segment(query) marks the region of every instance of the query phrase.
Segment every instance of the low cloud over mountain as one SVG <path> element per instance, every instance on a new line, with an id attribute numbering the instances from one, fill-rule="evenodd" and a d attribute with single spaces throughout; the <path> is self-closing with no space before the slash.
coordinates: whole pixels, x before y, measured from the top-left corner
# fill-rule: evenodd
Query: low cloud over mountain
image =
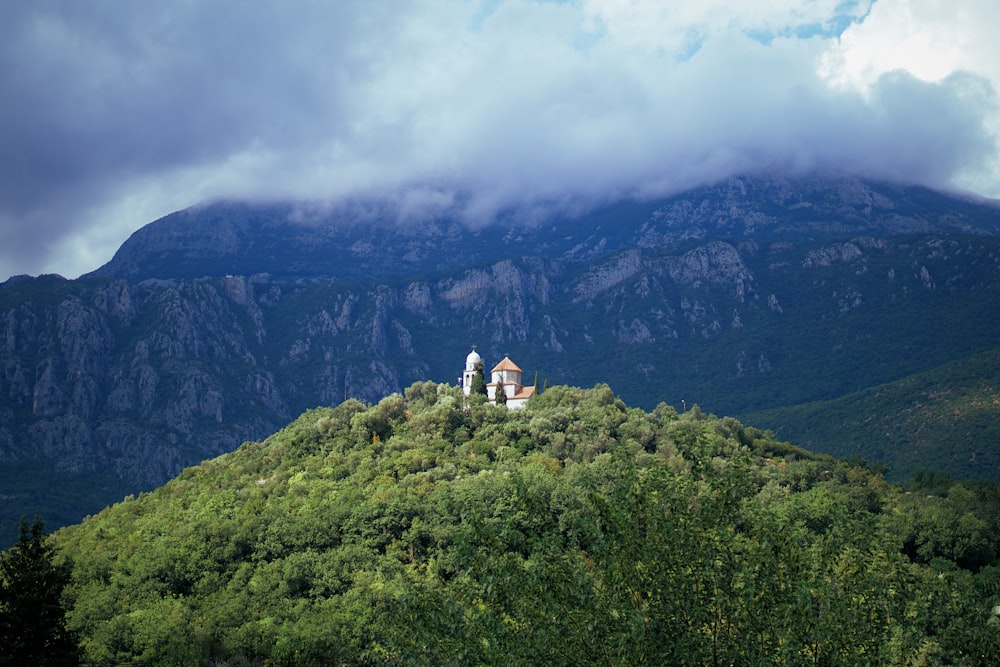
<path id="1" fill-rule="evenodd" d="M 948 16 L 921 0 L 865 2 L 704 3 L 496 0 L 420 3 L 419 9 L 359 2 L 262 2 L 250 9 L 227 1 L 192 3 L 61 2 L 10 7 L 0 30 L 0 146 L 0 275 L 53 271 L 73 276 L 103 264 L 128 234 L 155 217 L 202 200 L 218 198 L 305 200 L 390 199 L 394 216 L 407 221 L 444 213 L 481 225 L 501 211 L 530 216 L 618 199 L 664 195 L 740 173 L 852 175 L 1000 195 L 997 189 L 997 48 L 986 34 L 1000 10 L 984 0 Z"/>

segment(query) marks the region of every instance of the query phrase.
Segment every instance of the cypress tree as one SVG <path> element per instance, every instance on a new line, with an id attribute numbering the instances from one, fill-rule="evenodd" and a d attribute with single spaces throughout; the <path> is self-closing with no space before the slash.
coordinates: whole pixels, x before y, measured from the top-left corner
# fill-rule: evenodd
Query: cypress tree
<path id="1" fill-rule="evenodd" d="M 476 364 L 476 371 L 471 383 L 471 389 L 469 393 L 487 395 L 487 390 L 484 375 L 483 366 L 481 362 Z"/>

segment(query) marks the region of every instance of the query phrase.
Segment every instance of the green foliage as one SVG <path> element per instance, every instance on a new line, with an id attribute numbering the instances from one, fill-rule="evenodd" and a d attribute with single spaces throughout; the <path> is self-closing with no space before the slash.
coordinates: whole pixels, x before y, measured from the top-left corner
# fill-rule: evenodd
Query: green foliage
<path id="1" fill-rule="evenodd" d="M 128 500 L 57 534 L 60 554 L 73 558 L 69 626 L 80 634 L 89 664 L 549 664 L 553 665 L 990 664 L 1000 659 L 1000 628 L 988 620 L 1000 600 L 995 487 L 952 485 L 943 499 L 904 493 L 869 470 L 777 442 L 772 434 L 692 408 L 682 415 L 663 403 L 650 413 L 624 404 L 605 384 L 587 390 L 556 385 L 513 413 L 480 399 L 466 401 L 460 388 L 421 382 L 370 407 L 356 401 L 310 411 L 272 437 L 189 469 L 157 491 Z"/>
<path id="2" fill-rule="evenodd" d="M 507 397 L 504 384 L 500 381 L 501 382 L 497 382 L 495 390 L 495 401 L 497 405 L 505 405 L 507 402 Z"/>
<path id="3" fill-rule="evenodd" d="M 771 409 L 750 414 L 746 418 L 756 424 L 780 427 L 781 435 L 811 449 L 844 458 L 858 456 L 887 465 L 890 478 L 899 482 L 920 474 L 947 474 L 962 479 L 985 478 L 1000 482 L 1000 451 L 992 445 L 1000 439 L 1000 349 L 983 353 L 887 384 L 878 386 L 831 400 Z"/>
<path id="4" fill-rule="evenodd" d="M 62 595 L 70 576 L 70 567 L 65 563 L 57 565 L 53 561 L 53 549 L 48 540 L 40 520 L 36 519 L 30 527 L 23 518 L 20 525 L 20 536 L 16 545 L 0 555 L 0 665 L 74 665 L 78 663 L 79 653 L 75 636 L 67 630 Z"/>
<path id="5" fill-rule="evenodd" d="M 484 370 L 482 362 L 477 362 L 475 368 L 475 373 L 471 385 L 471 393 L 484 396 L 487 395 L 487 389 L 484 374 Z"/>

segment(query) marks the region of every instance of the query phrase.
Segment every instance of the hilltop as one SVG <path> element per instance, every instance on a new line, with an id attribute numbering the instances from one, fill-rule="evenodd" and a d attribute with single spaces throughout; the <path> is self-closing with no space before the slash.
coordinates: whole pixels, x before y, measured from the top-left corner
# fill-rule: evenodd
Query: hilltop
<path id="1" fill-rule="evenodd" d="M 662 405 L 649 412 L 627 406 L 608 388 L 551 387 L 518 412 L 464 398 L 459 388 L 424 381 L 368 407 L 355 400 L 309 411 L 274 435 L 188 469 L 163 487 L 115 505 L 55 535 L 60 558 L 73 563 L 69 618 L 93 664 L 552 664 L 834 664 L 995 663 L 1000 657 L 1000 633 L 989 615 L 1000 589 L 996 487 L 950 486 L 943 497 L 904 493 L 866 469 L 801 450 L 735 420 Z"/>

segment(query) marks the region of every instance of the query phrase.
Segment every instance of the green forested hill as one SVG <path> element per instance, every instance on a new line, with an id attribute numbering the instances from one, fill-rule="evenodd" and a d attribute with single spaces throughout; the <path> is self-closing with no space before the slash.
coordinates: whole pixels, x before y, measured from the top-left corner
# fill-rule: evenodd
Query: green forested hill
<path id="1" fill-rule="evenodd" d="M 519 413 L 465 399 L 455 388 L 426 381 L 368 407 L 355 400 L 308 412 L 277 434 L 186 470 L 158 490 L 125 501 L 55 534 L 59 557 L 72 561 L 73 580 L 67 592 L 70 625 L 79 632 L 90 664 L 176 665 L 479 664 L 532 665 L 999 664 L 1000 629 L 990 610 L 1000 603 L 1000 496 L 992 486 L 951 486 L 942 495 L 906 494 L 867 470 L 797 449 L 739 422 L 661 405 L 649 413 L 624 405 L 604 384 L 589 390 L 551 387 Z"/>
<path id="2" fill-rule="evenodd" d="M 858 455 L 886 464 L 890 479 L 904 481 L 920 470 L 947 471 L 956 478 L 1000 480 L 1000 348 L 942 366 L 933 370 L 832 400 L 768 410 L 750 414 L 745 418 L 754 424 L 773 429 L 779 436 L 811 449 L 846 458 Z"/>

